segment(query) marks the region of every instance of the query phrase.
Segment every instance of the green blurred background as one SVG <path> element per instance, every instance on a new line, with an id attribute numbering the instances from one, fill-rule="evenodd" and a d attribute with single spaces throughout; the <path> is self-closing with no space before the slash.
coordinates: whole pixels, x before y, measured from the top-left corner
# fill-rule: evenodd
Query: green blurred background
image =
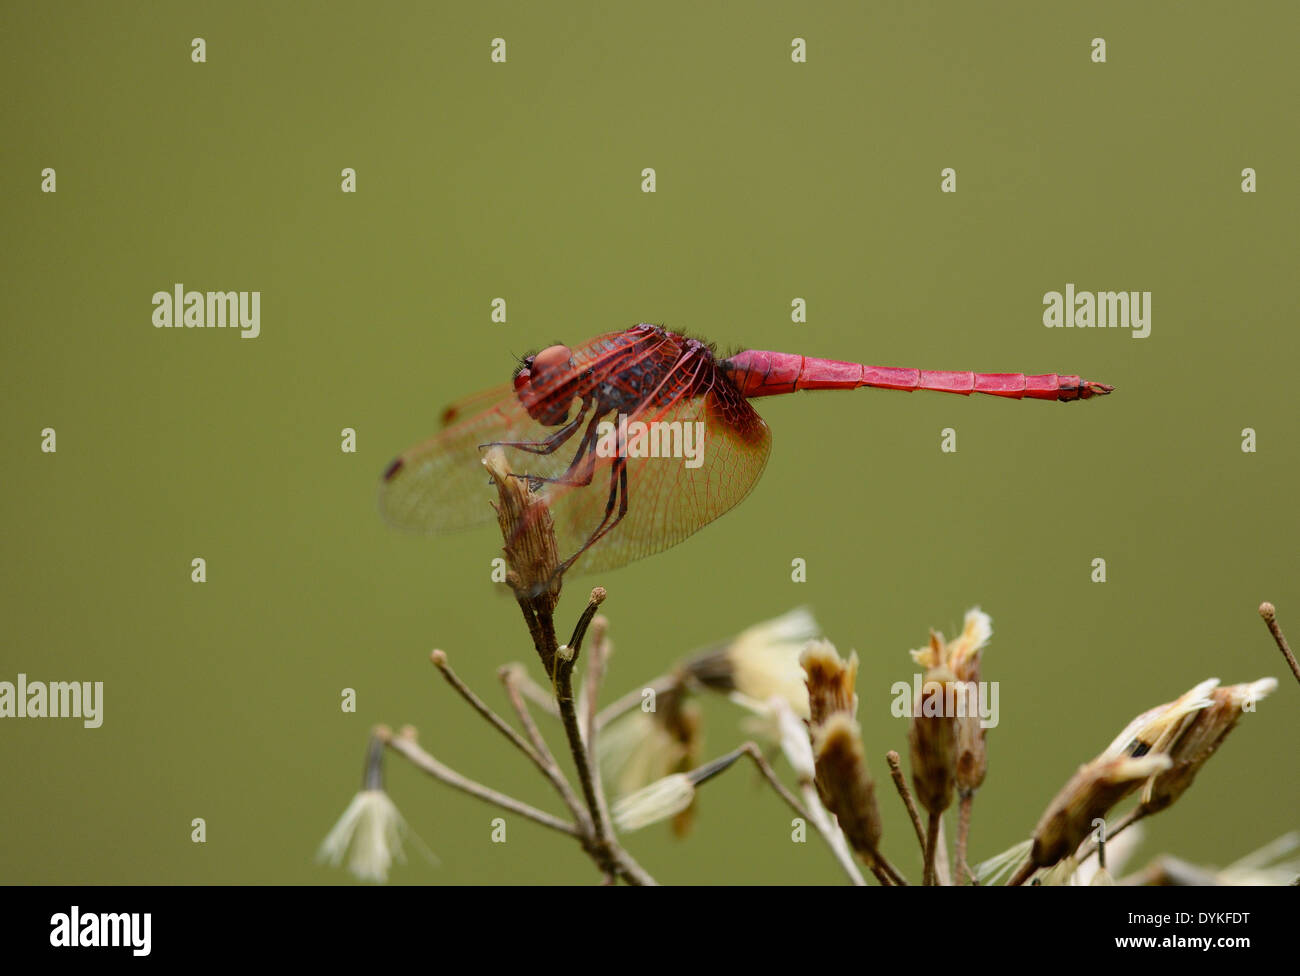
<path id="1" fill-rule="evenodd" d="M 376 479 L 393 454 L 433 432 L 444 403 L 508 378 L 514 352 L 652 321 L 738 345 L 924 368 L 1077 373 L 1118 385 L 1108 400 L 1073 405 L 861 391 L 760 400 L 776 442 L 765 477 L 742 507 L 669 552 L 599 578 L 570 579 L 560 616 L 567 631 L 592 583 L 606 584 L 615 650 L 610 691 L 631 689 L 694 648 L 805 602 L 833 641 L 862 655 L 860 721 L 881 789 L 887 851 L 912 875 L 920 858 L 880 755 L 906 746 L 905 726 L 888 715 L 889 685 L 913 673 L 906 651 L 977 603 L 995 619 L 984 677 L 1001 682 L 1001 725 L 990 734 L 990 774 L 976 802 L 971 854 L 978 861 L 1025 837 L 1058 787 L 1137 713 L 1212 675 L 1233 683 L 1278 674 L 1281 689 L 1245 720 L 1186 797 L 1152 823 L 1142 850 L 1222 865 L 1297 826 L 1294 736 L 1298 695 L 1255 611 L 1268 598 L 1300 639 L 1294 406 L 1296 151 L 1293 5 L 1094 4 L 1069 12 L 1038 4 L 296 4 L 5 4 L 0 10 L 4 89 L 3 564 L 0 680 L 104 680 L 105 722 L 0 721 L 0 881 L 15 882 L 343 883 L 350 876 L 312 863 L 315 848 L 358 786 L 369 725 L 415 723 L 426 748 L 463 772 L 555 811 L 543 781 L 438 680 L 426 657 L 435 645 L 493 703 L 498 664 L 532 657 L 519 612 L 488 580 L 494 530 L 425 541 L 390 532 L 375 510 Z M 820 843 L 791 844 L 788 811 L 744 769 L 707 786 L 693 836 L 679 844 L 662 827 L 627 837 L 630 850 L 663 882 L 836 882 L 840 875 Z M 490 843 L 492 811 L 389 757 L 389 791 L 441 863 L 398 866 L 395 883 L 590 883 L 595 872 L 573 843 L 512 817 L 506 845 Z M 152 328 L 150 296 L 174 286 L 262 291 L 262 337 Z M 1044 329 L 1041 296 L 1065 287 L 1153 291 L 1153 331 Z M 741 741 L 734 707 L 707 702 L 709 755 Z M 489 301 L 507 298 L 509 324 L 491 324 Z M 958 193 L 939 193 L 941 168 L 957 168 Z M 340 453 L 341 428 L 357 428 L 359 453 Z M 43 427 L 58 429 L 58 454 L 38 450 Z M 341 688 L 358 689 L 357 714 L 339 711 Z M 58 193 L 39 192 L 41 168 L 57 169 Z M 190 63 L 190 38 L 207 40 L 207 64 Z M 357 169 L 358 193 L 340 193 L 341 168 Z M 640 192 L 641 168 L 657 168 L 658 193 Z M 808 299 L 808 323 L 790 323 L 793 297 Z M 1107 39 L 1108 64 L 1090 62 L 1092 37 Z M 189 582 L 193 557 L 208 560 L 208 583 Z M 808 64 L 790 62 L 794 36 L 807 38 Z M 1259 193 L 1240 192 L 1245 166 L 1259 171 Z M 946 426 L 958 430 L 958 454 L 938 450 Z M 1258 453 L 1241 452 L 1242 427 L 1258 430 Z M 207 843 L 190 843 L 192 818 L 207 819 Z M 808 560 L 808 582 L 790 582 L 793 557 Z M 1095 556 L 1107 559 L 1109 582 L 1089 581 Z M 508 63 L 488 59 L 496 36 L 507 39 Z"/>

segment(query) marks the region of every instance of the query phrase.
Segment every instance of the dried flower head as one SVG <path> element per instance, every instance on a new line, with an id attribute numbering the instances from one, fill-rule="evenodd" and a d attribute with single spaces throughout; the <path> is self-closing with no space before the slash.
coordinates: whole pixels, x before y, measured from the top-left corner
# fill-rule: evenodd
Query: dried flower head
<path id="1" fill-rule="evenodd" d="M 909 736 L 914 787 L 920 804 L 931 814 L 940 814 L 951 805 L 955 789 L 969 797 L 983 782 L 987 769 L 985 731 L 976 706 L 983 650 L 992 636 L 991 617 L 977 607 L 966 612 L 962 632 L 951 640 L 932 630 L 927 646 L 909 652 L 915 662 L 925 670 L 921 690 L 914 700 Z"/>
<path id="2" fill-rule="evenodd" d="M 946 667 L 939 666 L 928 669 L 914 701 L 912 717 L 909 726 L 909 740 L 913 785 L 917 802 L 932 815 L 939 815 L 952 804 L 957 781 L 958 727 L 953 706 L 960 684 Z"/>
<path id="3" fill-rule="evenodd" d="M 1255 703 L 1277 689 L 1277 679 L 1266 677 L 1254 682 L 1212 689 L 1208 706 L 1196 711 L 1180 728 L 1179 734 L 1168 743 L 1164 750 L 1171 758 L 1172 768 L 1151 779 L 1144 789 L 1142 803 L 1144 813 L 1159 812 L 1172 804 L 1190 787 L 1200 769 L 1216 751 L 1246 711 L 1253 711 Z"/>
<path id="4" fill-rule="evenodd" d="M 837 711 L 813 729 L 812 749 L 816 771 L 815 782 L 823 804 L 837 818 L 839 825 L 851 847 L 869 864 L 876 864 L 881 833 L 881 822 L 874 792 L 874 784 L 867 766 L 858 725 L 847 712 Z"/>
<path id="5" fill-rule="evenodd" d="M 632 794 L 617 801 L 612 812 L 615 825 L 621 831 L 633 831 L 671 817 L 678 817 L 693 806 L 698 786 L 731 766 L 744 752 L 743 747 L 685 773 L 676 773 L 663 778 Z"/>
<path id="6" fill-rule="evenodd" d="M 918 665 L 927 670 L 943 666 L 953 673 L 957 680 L 978 682 L 983 648 L 987 645 L 993 634 L 991 617 L 977 607 L 966 612 L 962 632 L 950 641 L 946 641 L 941 633 L 932 631 L 929 644 L 923 648 L 911 651 L 911 655 Z"/>
<path id="7" fill-rule="evenodd" d="M 404 861 L 403 840 L 409 829 L 393 802 L 384 789 L 382 779 L 385 730 L 380 729 L 372 738 L 368 748 L 362 789 L 357 793 L 322 843 L 317 853 L 317 860 L 337 867 L 346 860 L 348 868 L 359 880 L 386 882 L 393 859 Z M 426 848 L 425 855 L 433 858 Z"/>
<path id="8" fill-rule="evenodd" d="M 709 649 L 687 662 L 684 668 L 694 679 L 709 688 L 726 693 L 737 692 L 751 700 L 765 702 L 773 696 L 782 697 L 802 717 L 808 717 L 808 701 L 799 654 L 807 643 L 818 635 L 819 627 L 808 608 L 799 607 L 781 616 L 750 627 L 730 641 Z"/>
<path id="9" fill-rule="evenodd" d="M 406 825 L 395 805 L 384 790 L 364 790 L 357 793 L 319 848 L 317 859 L 337 868 L 346 858 L 348 868 L 358 879 L 379 882 L 386 881 L 393 859 L 404 861 L 402 841 Z"/>
<path id="10" fill-rule="evenodd" d="M 517 595 L 549 594 L 549 605 L 552 610 L 558 602 L 560 591 L 560 576 L 555 572 L 560 562 L 554 532 L 553 518 L 546 501 L 532 490 L 528 479 L 513 475 L 502 447 L 494 447 L 483 457 L 483 463 L 496 486 L 498 495 L 497 514 L 502 537 L 505 541 L 504 552 L 510 571 L 508 582 Z"/>

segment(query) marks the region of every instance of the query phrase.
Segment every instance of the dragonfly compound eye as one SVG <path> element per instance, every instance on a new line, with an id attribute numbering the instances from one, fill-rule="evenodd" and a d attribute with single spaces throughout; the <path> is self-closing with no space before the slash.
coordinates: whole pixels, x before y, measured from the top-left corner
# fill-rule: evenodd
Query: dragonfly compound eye
<path id="1" fill-rule="evenodd" d="M 571 378 L 572 354 L 568 347 L 554 344 L 526 360 L 514 380 L 515 392 L 531 417 L 546 426 L 555 426 L 563 423 L 569 411 L 572 397 L 562 393 Z"/>
<path id="2" fill-rule="evenodd" d="M 558 376 L 570 366 L 572 357 L 571 351 L 566 345 L 553 345 L 536 354 L 530 366 L 534 384 L 545 383 L 554 376 Z"/>

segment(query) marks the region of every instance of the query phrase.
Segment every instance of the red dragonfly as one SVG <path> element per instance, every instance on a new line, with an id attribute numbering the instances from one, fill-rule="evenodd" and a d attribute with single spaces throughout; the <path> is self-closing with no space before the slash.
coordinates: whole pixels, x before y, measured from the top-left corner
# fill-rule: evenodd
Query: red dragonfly
<path id="1" fill-rule="evenodd" d="M 404 529 L 430 534 L 492 522 L 494 493 L 480 461 L 487 447 L 502 446 L 513 471 L 546 501 L 553 517 L 564 572 L 576 564 L 583 573 L 613 568 L 677 544 L 735 506 L 747 495 L 765 468 L 771 445 L 770 429 L 748 400 L 805 390 L 869 387 L 1068 401 L 1110 393 L 1114 387 L 1068 375 L 987 374 L 878 367 L 753 349 L 720 360 L 710 344 L 643 323 L 575 346 L 554 345 L 522 359 L 511 382 L 453 405 L 444 411 L 442 432 L 395 458 L 382 477 L 380 507 L 389 522 Z"/>

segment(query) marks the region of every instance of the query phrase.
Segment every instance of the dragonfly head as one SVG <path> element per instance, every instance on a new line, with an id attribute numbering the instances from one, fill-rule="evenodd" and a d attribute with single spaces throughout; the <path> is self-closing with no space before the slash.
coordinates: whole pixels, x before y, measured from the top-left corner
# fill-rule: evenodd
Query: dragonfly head
<path id="1" fill-rule="evenodd" d="M 532 418 L 547 426 L 557 426 L 567 418 L 571 398 L 560 394 L 561 389 L 569 378 L 572 365 L 572 352 L 566 345 L 553 345 L 524 358 L 514 377 L 514 389 L 521 402 Z"/>

